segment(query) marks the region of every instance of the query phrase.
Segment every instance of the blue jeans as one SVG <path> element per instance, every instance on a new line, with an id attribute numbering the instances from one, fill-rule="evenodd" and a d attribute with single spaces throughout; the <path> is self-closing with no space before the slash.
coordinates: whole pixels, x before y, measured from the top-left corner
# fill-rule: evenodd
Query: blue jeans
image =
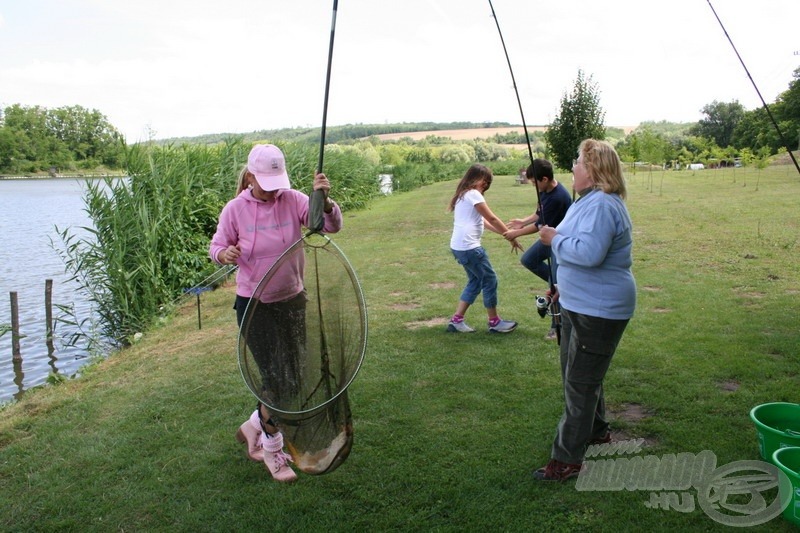
<path id="1" fill-rule="evenodd" d="M 545 245 L 539 240 L 538 240 L 525 251 L 520 259 L 522 265 L 546 282 L 550 282 L 550 270 L 549 266 L 546 262 L 551 256 L 551 247 Z"/>
<path id="2" fill-rule="evenodd" d="M 451 250 L 457 262 L 462 265 L 467 274 L 467 283 L 462 292 L 459 300 L 472 304 L 481 292 L 483 296 L 483 303 L 485 308 L 493 308 L 497 306 L 497 289 L 498 283 L 496 274 L 483 247 L 480 247 L 465 251 Z"/>
<path id="3" fill-rule="evenodd" d="M 521 264 L 543 280 L 549 284 L 551 269 L 553 273 L 553 284 L 555 284 L 557 276 L 556 271 L 557 267 L 555 258 L 552 254 L 551 247 L 543 244 L 539 239 L 535 243 L 526 250 L 520 259 Z M 555 318 L 551 318 L 551 328 L 556 328 Z M 550 264 L 546 263 L 549 257 Z"/>

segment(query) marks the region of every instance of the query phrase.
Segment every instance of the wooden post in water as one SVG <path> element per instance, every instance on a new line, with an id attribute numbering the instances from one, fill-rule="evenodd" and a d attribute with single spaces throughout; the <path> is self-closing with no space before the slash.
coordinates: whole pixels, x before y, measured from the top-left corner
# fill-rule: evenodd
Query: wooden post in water
<path id="1" fill-rule="evenodd" d="M 52 302 L 52 295 L 53 279 L 46 279 L 45 288 L 45 302 L 46 324 L 46 344 L 48 348 L 48 354 L 52 355 L 54 351 L 53 338 L 53 325 Z"/>
<path id="2" fill-rule="evenodd" d="M 10 294 L 11 318 L 12 348 L 12 361 L 21 361 L 20 338 L 19 325 L 18 304 L 17 293 L 13 290 Z"/>

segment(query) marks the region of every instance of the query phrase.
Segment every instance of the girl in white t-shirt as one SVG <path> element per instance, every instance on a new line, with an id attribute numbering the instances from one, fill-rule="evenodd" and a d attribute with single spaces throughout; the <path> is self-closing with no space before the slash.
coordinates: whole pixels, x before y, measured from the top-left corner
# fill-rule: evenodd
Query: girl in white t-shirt
<path id="1" fill-rule="evenodd" d="M 448 324 L 447 331 L 465 333 L 476 331 L 465 323 L 464 318 L 467 310 L 481 292 L 488 317 L 488 331 L 494 333 L 509 333 L 517 327 L 517 322 L 502 320 L 497 312 L 497 278 L 486 252 L 481 245 L 481 238 L 485 227 L 492 231 L 501 235 L 507 232 L 508 228 L 489 208 L 483 195 L 490 187 L 493 177 L 491 169 L 479 164 L 474 164 L 467 171 L 459 183 L 455 193 L 450 202 L 449 208 L 454 214 L 454 226 L 450 244 L 451 250 L 457 262 L 463 266 L 467 275 L 467 283 L 462 292 L 454 314 Z M 515 240 L 511 240 L 512 250 L 522 250 L 521 245 Z"/>

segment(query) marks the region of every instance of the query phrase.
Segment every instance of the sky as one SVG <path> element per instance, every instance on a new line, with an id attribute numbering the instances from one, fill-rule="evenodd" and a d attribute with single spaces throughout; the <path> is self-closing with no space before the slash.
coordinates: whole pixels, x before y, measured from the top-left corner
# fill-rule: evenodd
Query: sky
<path id="1" fill-rule="evenodd" d="M 580 70 L 596 84 L 607 126 L 634 126 L 644 121 L 694 122 L 703 118 L 701 109 L 710 102 L 740 102 L 747 110 L 762 106 L 755 84 L 768 104 L 789 87 L 793 71 L 800 66 L 800 0 L 609 0 L 605 2 L 566 0 L 340 0 L 337 11 L 326 125 L 416 122 L 500 122 L 548 125 L 558 113 L 562 96 L 571 91 Z M 333 19 L 332 0 L 136 0 L 0 0 L 0 107 L 16 104 L 52 108 L 77 105 L 100 111 L 130 142 L 215 133 L 240 133 L 288 127 L 318 127 L 322 124 L 328 55 Z M 750 78 L 716 18 L 715 10 L 750 74 Z M 493 6 L 508 53 L 507 61 L 492 10 Z M 513 69 L 520 100 L 515 95 L 509 63 Z"/>

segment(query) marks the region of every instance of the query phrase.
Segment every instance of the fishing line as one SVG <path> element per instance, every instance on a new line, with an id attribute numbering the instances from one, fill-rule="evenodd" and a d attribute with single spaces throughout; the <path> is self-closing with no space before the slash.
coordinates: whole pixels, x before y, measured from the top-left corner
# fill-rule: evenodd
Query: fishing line
<path id="1" fill-rule="evenodd" d="M 498 31 L 509 70 L 521 117 L 529 155 L 530 164 L 533 165 L 534 159 L 529 135 L 524 114 L 523 109 L 512 66 L 500 25 L 493 6 L 492 0 L 488 0 L 489 5 Z M 544 211 L 541 201 L 541 197 L 536 177 L 534 175 L 534 187 L 536 191 L 538 209 L 541 214 L 538 223 L 545 226 Z M 549 271 L 549 282 L 551 294 L 555 294 L 554 273 L 551 259 L 552 253 L 551 249 L 551 255 L 546 259 Z M 555 319 L 557 338 L 559 345 L 561 340 L 560 321 L 557 303 L 553 302 L 553 315 Z"/>
<path id="2" fill-rule="evenodd" d="M 800 172 L 800 166 L 794 156 L 790 147 L 772 114 L 769 108 L 755 82 L 722 22 L 714 8 L 710 0 L 706 0 L 724 33 L 746 73 L 758 95 L 769 118 L 776 130 L 784 147 L 786 148 L 799 174 Z"/>

